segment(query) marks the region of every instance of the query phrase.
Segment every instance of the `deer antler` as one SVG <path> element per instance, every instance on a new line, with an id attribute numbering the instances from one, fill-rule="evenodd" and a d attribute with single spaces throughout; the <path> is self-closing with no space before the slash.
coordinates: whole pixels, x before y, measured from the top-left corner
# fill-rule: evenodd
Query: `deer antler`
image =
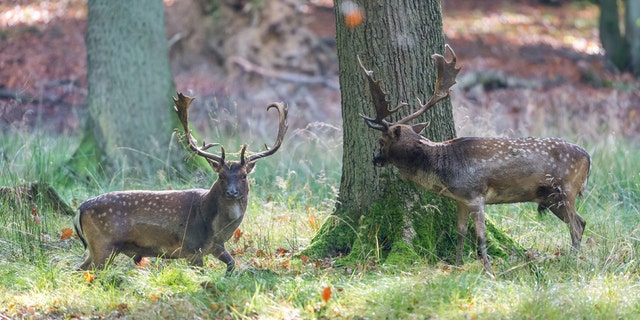
<path id="1" fill-rule="evenodd" d="M 173 98 L 175 104 L 174 108 L 183 127 L 188 141 L 189 147 L 199 155 L 207 159 L 224 166 L 225 152 L 223 147 L 221 147 L 221 156 L 220 156 L 204 151 L 219 144 L 213 143 L 205 144 L 203 140 L 202 148 L 197 146 L 197 140 L 193 136 L 188 126 L 188 110 L 191 103 L 194 99 L 193 97 L 186 96 L 181 93 L 178 93 L 178 98 Z"/>
<path id="2" fill-rule="evenodd" d="M 460 70 L 460 67 L 456 67 L 457 56 L 451 47 L 447 43 L 445 46 L 445 50 L 450 52 L 452 56 L 451 61 L 447 61 L 443 55 L 437 54 L 433 54 L 432 57 L 436 65 L 437 75 L 436 82 L 433 94 L 427 103 L 423 105 L 419 98 L 418 98 L 421 108 L 412 114 L 397 121 L 398 124 L 404 124 L 416 118 L 431 108 L 438 102 L 444 99 L 449 95 L 451 86 L 452 86 L 456 83 L 455 79 Z"/>
<path id="3" fill-rule="evenodd" d="M 374 105 L 376 112 L 376 117 L 374 118 L 363 115 L 361 115 L 369 127 L 378 130 L 386 130 L 389 126 L 393 124 L 383 119 L 397 111 L 408 103 L 401 103 L 393 109 L 389 110 L 390 101 L 386 97 L 387 94 L 383 91 L 380 84 L 382 80 L 375 80 L 373 77 L 373 71 L 366 69 L 361 61 L 359 56 L 357 56 L 358 63 L 365 74 L 367 78 Z"/>
<path id="4" fill-rule="evenodd" d="M 279 127 L 276 139 L 273 146 L 270 148 L 267 147 L 264 151 L 253 154 L 245 158 L 246 145 L 244 145 L 241 151 L 241 162 L 252 162 L 264 157 L 271 155 L 277 151 L 280 147 L 282 143 L 285 134 L 288 128 L 288 124 L 287 120 L 288 108 L 284 103 L 280 102 L 278 103 L 272 103 L 267 107 L 267 111 L 272 108 L 277 108 L 279 115 Z"/>
<path id="5" fill-rule="evenodd" d="M 403 102 L 399 104 L 396 108 L 389 110 L 388 108 L 390 101 L 386 99 L 386 94 L 382 89 L 380 85 L 380 80 L 374 80 L 372 71 L 366 69 L 358 57 L 358 61 L 365 74 L 367 77 L 377 116 L 373 118 L 361 115 L 364 119 L 368 126 L 374 129 L 384 131 L 390 126 L 396 124 L 404 124 L 418 117 L 435 105 L 435 104 L 448 96 L 451 88 L 456 82 L 455 78 L 460 70 L 456 65 L 457 57 L 451 47 L 447 44 L 444 49 L 450 51 L 452 56 L 451 61 L 447 61 L 441 54 L 433 54 L 432 57 L 436 65 L 437 76 L 434 93 L 425 105 L 418 99 L 421 106 L 419 110 L 393 123 L 383 119 L 394 113 L 407 104 Z"/>

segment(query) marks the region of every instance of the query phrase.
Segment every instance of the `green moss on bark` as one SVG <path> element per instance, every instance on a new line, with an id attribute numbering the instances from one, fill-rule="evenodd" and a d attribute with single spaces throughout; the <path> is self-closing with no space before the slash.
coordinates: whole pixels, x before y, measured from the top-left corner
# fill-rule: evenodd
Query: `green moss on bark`
<path id="1" fill-rule="evenodd" d="M 324 222 L 322 226 L 313 237 L 309 246 L 300 253 L 312 259 L 317 259 L 332 256 L 336 256 L 348 254 L 351 250 L 356 236 L 356 231 L 353 223 L 340 218 L 349 215 L 343 212 L 337 211 Z"/>
<path id="2" fill-rule="evenodd" d="M 347 264 L 370 260 L 393 265 L 407 265 L 423 260 L 433 263 L 440 261 L 455 262 L 457 237 L 457 213 L 455 201 L 426 192 L 413 185 L 408 185 L 421 195 L 420 200 L 414 202 L 410 208 L 406 208 L 406 199 L 390 196 L 375 203 L 362 215 L 357 223 L 346 224 L 338 211 L 331 216 L 314 237 L 310 246 L 302 252 L 309 257 L 316 258 L 348 254 L 342 262 Z M 486 218 L 486 239 L 490 257 L 503 259 L 513 255 L 521 256 L 525 249 L 496 226 L 491 219 Z M 464 249 L 467 255 L 475 256 L 477 249 L 475 238 L 475 229 L 471 220 Z"/>

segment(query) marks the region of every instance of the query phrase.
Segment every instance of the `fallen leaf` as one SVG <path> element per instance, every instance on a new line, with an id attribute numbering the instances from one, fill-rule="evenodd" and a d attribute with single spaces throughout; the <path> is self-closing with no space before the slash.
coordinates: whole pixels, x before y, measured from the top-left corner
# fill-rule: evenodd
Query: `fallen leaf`
<path id="1" fill-rule="evenodd" d="M 38 215 L 38 211 L 37 207 L 33 207 L 31 211 L 32 216 L 34 219 L 35 224 L 39 224 L 41 220 L 40 216 Z"/>
<path id="2" fill-rule="evenodd" d="M 290 269 L 291 265 L 291 264 L 290 260 L 284 260 L 286 261 L 281 261 L 279 264 L 280 267 L 284 269 Z"/>
<path id="3" fill-rule="evenodd" d="M 125 303 L 122 303 L 117 306 L 118 311 L 123 312 L 127 311 L 129 310 L 129 306 Z"/>
<path id="4" fill-rule="evenodd" d="M 300 257 L 300 258 L 303 263 L 307 263 L 309 260 L 309 259 L 305 254 L 301 254 Z"/>
<path id="5" fill-rule="evenodd" d="M 325 303 L 330 299 L 332 292 L 331 287 L 325 287 L 322 291 L 322 299 Z"/>
<path id="6" fill-rule="evenodd" d="M 311 229 L 316 230 L 317 228 L 316 224 L 317 225 L 316 217 L 313 213 L 309 215 L 309 225 Z"/>
<path id="7" fill-rule="evenodd" d="M 64 228 L 63 230 L 62 228 L 62 233 L 60 239 L 62 241 L 67 240 L 71 238 L 73 234 L 73 232 L 71 228 Z"/>
<path id="8" fill-rule="evenodd" d="M 282 257 L 291 252 L 290 251 L 284 248 L 280 247 L 276 249 L 276 252 L 277 256 Z"/>
<path id="9" fill-rule="evenodd" d="M 94 274 L 87 272 L 85 273 L 83 274 L 85 275 L 83 275 L 86 280 L 87 283 L 90 283 L 94 281 L 96 277 Z"/>
<path id="10" fill-rule="evenodd" d="M 243 233 L 240 229 L 236 229 L 234 232 L 233 236 L 234 242 L 235 243 L 237 243 L 241 237 L 242 237 Z"/>

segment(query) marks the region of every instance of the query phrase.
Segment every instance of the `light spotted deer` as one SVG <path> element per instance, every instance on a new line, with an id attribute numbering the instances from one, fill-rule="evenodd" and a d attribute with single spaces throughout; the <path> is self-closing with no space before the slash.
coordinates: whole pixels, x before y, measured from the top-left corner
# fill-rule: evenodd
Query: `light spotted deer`
<path id="1" fill-rule="evenodd" d="M 111 256 L 121 252 L 133 258 L 137 264 L 144 257 L 187 258 L 192 264 L 202 266 L 204 255 L 211 254 L 226 264 L 228 273 L 234 270 L 235 260 L 225 248 L 225 242 L 228 241 L 242 221 L 247 207 L 249 188 L 247 176 L 253 169 L 257 160 L 275 153 L 281 146 L 287 127 L 287 108 L 282 102 L 269 105 L 267 109 L 276 108 L 279 113 L 279 128 L 273 148 L 247 156 L 247 144 L 243 145 L 240 152 L 240 161 L 226 161 L 223 147 L 219 156 L 205 150 L 218 145 L 214 143 L 204 144 L 199 147 L 188 126 L 188 109 L 193 98 L 179 94 L 175 102 L 175 109 L 185 132 L 189 147 L 199 156 L 204 157 L 219 176 L 210 189 L 197 189 L 174 191 L 132 191 L 110 192 L 88 200 L 81 204 L 74 222 L 76 231 L 89 253 L 79 269 L 102 268 Z"/>
<path id="2" fill-rule="evenodd" d="M 413 182 L 432 192 L 455 200 L 457 204 L 457 226 L 458 234 L 456 263 L 462 264 L 463 246 L 470 214 L 474 223 L 479 254 L 486 271 L 492 274 L 485 241 L 485 220 L 484 205 L 491 204 L 526 202 L 537 202 L 539 211 L 549 209 L 569 227 L 573 249 L 579 249 L 586 221 L 576 213 L 575 199 L 585 186 L 590 169 L 590 156 L 583 148 L 556 138 L 521 138 L 517 139 L 497 138 L 464 137 L 442 142 L 433 142 L 420 134 L 429 123 L 409 125 L 408 122 L 418 117 L 448 95 L 460 68 L 456 66 L 456 55 L 447 44 L 446 49 L 451 52 L 452 60 L 447 62 L 444 56 L 437 54 L 432 56 L 436 65 L 437 77 L 433 96 L 424 104 L 418 99 L 420 107 L 417 111 L 395 122 L 384 120 L 407 104 L 402 102 L 395 109 L 389 109 L 390 103 L 380 85 L 380 81 L 373 78 L 373 72 L 365 68 L 358 56 L 358 61 L 367 78 L 376 113 L 375 117 L 362 116 L 369 127 L 382 132 L 379 149 L 373 160 L 375 166 L 391 164 L 397 167 L 403 179 Z"/>

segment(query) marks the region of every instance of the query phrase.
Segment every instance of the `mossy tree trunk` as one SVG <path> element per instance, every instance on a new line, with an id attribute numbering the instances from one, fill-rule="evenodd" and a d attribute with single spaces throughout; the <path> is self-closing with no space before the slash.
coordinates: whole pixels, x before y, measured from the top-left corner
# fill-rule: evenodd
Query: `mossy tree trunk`
<path id="1" fill-rule="evenodd" d="M 82 177 L 88 173 L 115 170 L 127 177 L 145 178 L 168 173 L 182 162 L 184 152 L 173 136 L 173 129 L 178 127 L 178 122 L 172 107 L 172 96 L 175 92 L 170 66 L 165 29 L 163 4 L 161 0 L 122 1 L 100 0 L 89 0 L 88 5 L 88 28 L 86 38 L 88 72 L 88 117 L 82 142 L 69 163 L 70 170 Z"/>
<path id="2" fill-rule="evenodd" d="M 599 22 L 599 35 L 601 43 L 605 51 L 606 56 L 612 64 L 621 71 L 631 71 L 636 77 L 640 76 L 640 1 L 634 0 L 627 0 L 620 2 L 617 0 L 599 0 L 600 13 Z M 624 28 L 621 28 L 621 18 L 624 22 Z M 619 3 L 623 8 L 619 11 Z M 620 12 L 625 12 L 621 16 Z"/>
<path id="3" fill-rule="evenodd" d="M 361 2 L 360 8 L 366 17 L 363 23 L 354 28 L 346 28 L 339 1 L 335 1 L 340 84 L 341 88 L 344 144 L 342 177 L 336 210 L 319 230 L 304 254 L 311 257 L 331 256 L 346 254 L 355 259 L 372 258 L 389 262 L 408 262 L 423 258 L 433 261 L 455 259 L 456 217 L 455 202 L 426 192 L 411 184 L 401 181 L 396 169 L 390 166 L 381 169 L 372 166 L 372 158 L 380 133 L 367 127 L 360 114 L 374 115 L 372 101 L 365 77 L 356 60 L 358 54 L 367 68 L 374 71 L 375 79 L 380 79 L 392 106 L 403 101 L 410 104 L 394 116 L 401 117 L 407 115 L 417 107 L 416 97 L 426 101 L 433 91 L 435 80 L 434 64 L 430 56 L 434 53 L 444 53 L 444 38 L 440 2 L 436 0 L 421 1 L 405 0 L 372 0 Z M 431 120 L 425 135 L 436 142 L 456 137 L 450 102 L 448 98 L 415 122 Z M 492 224 L 488 229 L 488 244 L 492 255 L 504 255 L 503 245 L 496 241 L 491 231 L 496 231 Z M 510 245 L 514 244 L 507 239 L 500 238 Z M 475 238 L 471 229 L 469 239 Z M 505 235 L 497 231 L 501 238 Z M 467 244 L 475 244 L 472 239 Z"/>

